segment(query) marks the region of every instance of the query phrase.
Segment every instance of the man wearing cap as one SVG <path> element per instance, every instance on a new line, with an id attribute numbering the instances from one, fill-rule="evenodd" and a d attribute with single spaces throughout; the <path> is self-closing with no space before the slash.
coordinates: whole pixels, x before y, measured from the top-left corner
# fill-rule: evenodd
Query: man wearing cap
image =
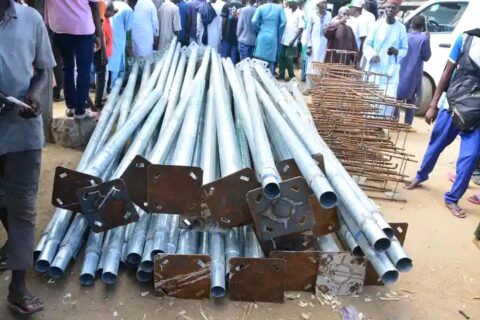
<path id="1" fill-rule="evenodd" d="M 311 90 L 312 86 L 310 75 L 315 73 L 313 65 L 314 62 L 324 62 L 325 59 L 328 41 L 325 35 L 326 30 L 332 21 L 332 17 L 330 12 L 326 10 L 327 8 L 327 0 L 313 0 L 317 10 L 316 14 L 313 14 L 308 21 L 306 33 L 307 33 L 307 53 L 308 57 L 307 68 L 307 90 Z"/>
<path id="2" fill-rule="evenodd" d="M 285 28 L 286 22 L 285 14 L 283 8 L 272 0 L 267 0 L 265 4 L 261 5 L 256 11 L 252 19 L 252 24 L 257 32 L 257 36 L 254 54 L 254 57 L 269 62 L 268 67 L 272 74 L 274 74 L 274 66 L 277 58 L 278 40 L 283 33 Z"/>
<path id="3" fill-rule="evenodd" d="M 366 38 L 363 49 L 363 53 L 366 60 L 366 70 L 372 72 L 387 76 L 380 76 L 374 77 L 375 82 L 381 89 L 385 90 L 387 95 L 391 97 L 396 97 L 399 80 L 400 62 L 406 56 L 408 49 L 408 40 L 405 26 L 395 18 L 399 10 L 402 0 L 387 0 L 384 6 L 385 14 L 385 18 L 376 22 L 372 30 Z M 378 112 L 387 117 L 395 117 L 395 108 L 390 106 L 381 106 Z"/>
<path id="4" fill-rule="evenodd" d="M 285 80 L 285 70 L 288 69 L 289 78 L 291 79 L 295 77 L 293 65 L 294 51 L 297 41 L 300 37 L 303 31 L 304 24 L 302 11 L 298 10 L 297 0 L 288 0 L 287 5 L 289 6 L 285 9 L 286 23 L 285 30 L 282 37 L 280 54 L 279 59 L 279 74 L 278 79 Z"/>
<path id="5" fill-rule="evenodd" d="M 363 44 L 370 31 L 375 23 L 375 16 L 371 13 L 364 9 L 365 4 L 365 0 L 353 0 L 351 3 L 351 7 L 350 14 L 352 18 L 347 24 L 351 27 L 354 32 L 356 38 L 357 46 L 360 52 L 362 52 Z"/>

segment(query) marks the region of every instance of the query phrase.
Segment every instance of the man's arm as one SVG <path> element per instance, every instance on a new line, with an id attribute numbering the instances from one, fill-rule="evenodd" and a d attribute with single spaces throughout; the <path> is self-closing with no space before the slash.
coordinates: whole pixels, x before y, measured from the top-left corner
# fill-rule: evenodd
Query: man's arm
<path id="1" fill-rule="evenodd" d="M 93 20 L 95 27 L 96 46 L 101 50 L 102 61 L 102 65 L 106 65 L 108 60 L 106 54 L 106 50 L 105 45 L 102 28 L 102 25 L 100 17 L 98 3 L 96 2 L 89 2 L 90 7 L 92 12 Z"/>
<path id="2" fill-rule="evenodd" d="M 442 95 L 447 89 L 451 78 L 455 69 L 456 64 L 450 61 L 448 61 L 437 86 L 429 107 L 425 116 L 425 119 L 428 124 L 430 124 L 434 122 L 436 118 L 438 110 L 438 104 L 440 99 Z"/>
<path id="3" fill-rule="evenodd" d="M 151 12 L 151 19 L 152 27 L 154 31 L 153 46 L 153 50 L 158 50 L 159 40 L 159 24 L 157 10 L 156 12 L 155 6 L 153 6 Z"/>
<path id="4" fill-rule="evenodd" d="M 242 9 L 240 12 L 238 20 L 237 28 L 236 33 L 237 39 L 240 36 L 244 28 L 244 19 L 245 15 L 243 13 L 244 10 Z"/>
<path id="5" fill-rule="evenodd" d="M 20 106 L 20 115 L 24 118 L 32 118 L 37 116 L 41 114 L 42 110 L 42 97 L 48 85 L 48 72 L 44 69 L 40 69 L 34 68 L 33 76 L 31 80 L 29 89 L 25 98 L 25 102 L 33 108 L 29 108 Z"/>

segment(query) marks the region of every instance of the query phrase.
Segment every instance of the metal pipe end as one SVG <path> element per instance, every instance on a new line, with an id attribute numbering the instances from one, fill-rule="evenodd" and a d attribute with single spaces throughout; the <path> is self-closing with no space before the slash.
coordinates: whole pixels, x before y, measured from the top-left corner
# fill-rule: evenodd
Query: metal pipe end
<path id="1" fill-rule="evenodd" d="M 154 266 L 153 261 L 148 261 L 142 261 L 140 264 L 140 269 L 141 269 L 146 272 L 150 273 L 154 272 L 153 271 Z"/>
<path id="2" fill-rule="evenodd" d="M 362 257 L 364 256 L 364 252 L 363 251 L 360 247 L 361 246 L 356 246 L 352 251 L 353 256 L 358 257 Z"/>
<path id="3" fill-rule="evenodd" d="M 48 270 L 49 276 L 52 278 L 57 279 L 63 276 L 64 272 L 61 268 L 53 266 L 51 266 Z"/>
<path id="4" fill-rule="evenodd" d="M 138 271 L 137 269 L 136 277 L 139 282 L 144 282 L 144 283 L 148 282 L 152 279 L 153 275 L 152 273 L 141 269 L 139 269 Z"/>
<path id="5" fill-rule="evenodd" d="M 263 191 L 265 197 L 271 200 L 279 197 L 281 192 L 280 193 L 280 188 L 278 184 L 273 182 L 272 183 L 268 183 L 264 186 Z"/>
<path id="6" fill-rule="evenodd" d="M 142 257 L 141 254 L 135 253 L 130 253 L 129 255 L 128 253 L 126 260 L 129 263 L 127 264 L 138 266 L 141 262 Z"/>
<path id="7" fill-rule="evenodd" d="M 381 278 L 382 282 L 387 285 L 395 283 L 398 279 L 399 277 L 399 272 L 396 270 L 389 270 L 384 273 Z"/>
<path id="8" fill-rule="evenodd" d="M 389 238 L 385 237 L 386 238 L 380 238 L 375 241 L 374 245 L 374 249 L 378 252 L 386 252 L 389 248 L 391 244 L 391 242 Z"/>
<path id="9" fill-rule="evenodd" d="M 389 227 L 386 227 L 382 228 L 382 229 L 387 237 L 390 239 L 392 239 L 395 235 L 393 228 Z"/>
<path id="10" fill-rule="evenodd" d="M 37 260 L 35 263 L 35 268 L 37 272 L 44 273 L 48 272 L 50 267 L 50 262 L 46 260 Z"/>
<path id="11" fill-rule="evenodd" d="M 116 283 L 117 279 L 117 275 L 111 272 L 104 272 L 102 275 L 102 281 L 106 284 L 107 284 L 111 285 Z"/>
<path id="12" fill-rule="evenodd" d="M 41 250 L 35 250 L 33 253 L 33 260 L 36 261 L 39 257 L 41 253 Z"/>
<path id="13" fill-rule="evenodd" d="M 318 198 L 320 205 L 324 208 L 329 209 L 334 207 L 337 206 L 338 199 L 336 193 L 332 191 L 328 191 L 321 194 L 319 200 Z"/>
<path id="14" fill-rule="evenodd" d="M 80 278 L 80 284 L 83 286 L 92 286 L 95 280 L 95 275 L 91 274 L 81 274 L 79 280 Z"/>
<path id="15" fill-rule="evenodd" d="M 395 266 L 399 272 L 409 272 L 413 267 L 413 263 L 411 259 L 407 257 L 403 258 L 402 258 L 397 261 Z"/>
<path id="16" fill-rule="evenodd" d="M 226 293 L 226 289 L 220 286 L 215 286 L 211 288 L 211 296 L 214 298 L 220 298 L 224 297 Z"/>

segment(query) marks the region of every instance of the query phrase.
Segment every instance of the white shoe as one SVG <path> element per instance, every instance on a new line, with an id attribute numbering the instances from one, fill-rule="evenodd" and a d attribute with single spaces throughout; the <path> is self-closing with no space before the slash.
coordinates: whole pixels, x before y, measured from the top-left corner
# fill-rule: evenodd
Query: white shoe
<path id="1" fill-rule="evenodd" d="M 98 113 L 96 112 L 94 112 L 89 109 L 85 109 L 85 113 L 81 115 L 75 114 L 74 117 L 76 119 L 84 119 L 91 118 L 96 119 L 98 117 Z"/>

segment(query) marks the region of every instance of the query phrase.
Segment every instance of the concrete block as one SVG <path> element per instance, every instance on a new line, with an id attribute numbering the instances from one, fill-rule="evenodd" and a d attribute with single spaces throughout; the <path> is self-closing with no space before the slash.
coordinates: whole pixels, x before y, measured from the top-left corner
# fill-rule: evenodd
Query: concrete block
<path id="1" fill-rule="evenodd" d="M 79 120 L 72 118 L 60 117 L 62 118 L 54 118 L 52 122 L 51 132 L 55 143 L 65 147 L 76 148 L 81 148 L 86 146 L 95 128 L 96 124 L 95 119 L 87 118 Z"/>

